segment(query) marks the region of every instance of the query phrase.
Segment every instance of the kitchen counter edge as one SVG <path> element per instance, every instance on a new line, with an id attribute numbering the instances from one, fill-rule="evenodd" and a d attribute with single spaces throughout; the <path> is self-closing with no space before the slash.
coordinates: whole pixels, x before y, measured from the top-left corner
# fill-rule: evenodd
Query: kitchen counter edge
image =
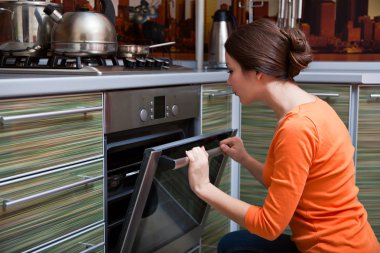
<path id="1" fill-rule="evenodd" d="M 226 82 L 229 74 L 224 70 L 220 71 L 189 71 L 185 72 L 141 74 L 92 76 L 77 76 L 58 75 L 54 76 L 20 75 L 17 76 L 5 74 L 0 75 L 0 98 L 34 96 L 90 92 L 101 92 L 109 90 L 128 89 L 167 86 L 191 84 L 204 84 L 211 83 Z M 380 71 L 372 69 L 366 70 L 357 70 L 353 71 L 340 69 L 335 70 L 317 69 L 309 69 L 300 73 L 295 79 L 297 82 L 308 83 L 355 84 L 366 84 L 371 85 L 376 84 L 380 84 Z"/>

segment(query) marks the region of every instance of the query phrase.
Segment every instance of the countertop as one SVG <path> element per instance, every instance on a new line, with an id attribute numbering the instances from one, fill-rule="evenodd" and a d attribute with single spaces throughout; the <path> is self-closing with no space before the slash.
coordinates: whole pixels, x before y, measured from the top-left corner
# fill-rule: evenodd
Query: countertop
<path id="1" fill-rule="evenodd" d="M 204 84 L 209 83 L 226 82 L 228 75 L 227 70 L 208 70 L 196 71 L 191 68 L 191 63 L 187 63 L 186 69 L 179 70 L 175 72 L 171 71 L 133 72 L 99 75 L 74 75 L 69 73 L 57 75 L 37 74 L 26 74 L 4 73 L 0 74 L 0 98 L 32 96 L 89 92 L 124 89 L 179 85 L 200 83 Z M 310 64 L 309 68 L 299 74 L 295 79 L 298 82 L 311 83 L 352 84 L 380 84 L 380 63 L 376 62 L 318 62 Z"/>

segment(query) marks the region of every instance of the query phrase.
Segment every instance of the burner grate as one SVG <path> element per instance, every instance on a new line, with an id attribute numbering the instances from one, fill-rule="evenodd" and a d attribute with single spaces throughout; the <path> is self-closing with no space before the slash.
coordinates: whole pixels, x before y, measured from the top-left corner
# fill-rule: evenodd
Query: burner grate
<path id="1" fill-rule="evenodd" d="M 108 56 L 67 56 L 63 55 L 41 56 L 22 56 L 0 55 L 0 68 L 16 68 L 47 69 L 81 69 L 86 66 L 94 67 L 103 66 L 107 67 L 121 66 L 128 70 L 139 69 L 151 70 L 169 69 L 172 64 L 171 60 L 162 58 L 147 58 L 139 57 L 135 58 Z"/>

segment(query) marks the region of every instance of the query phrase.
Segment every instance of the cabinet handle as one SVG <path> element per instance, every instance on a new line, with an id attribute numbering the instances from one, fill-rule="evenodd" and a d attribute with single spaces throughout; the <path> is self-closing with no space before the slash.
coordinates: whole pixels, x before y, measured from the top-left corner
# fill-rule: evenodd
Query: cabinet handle
<path id="1" fill-rule="evenodd" d="M 184 157 L 177 159 L 173 159 L 165 155 L 164 155 L 160 157 L 160 161 L 161 165 L 166 167 L 172 170 L 175 170 L 186 166 L 189 164 L 189 160 L 188 157 Z M 220 148 L 218 147 L 213 149 L 207 150 L 207 152 L 209 155 L 209 157 L 212 157 L 217 156 L 222 154 L 222 152 Z"/>
<path id="2" fill-rule="evenodd" d="M 311 92 L 310 94 L 320 97 L 338 97 L 341 95 L 338 93 L 315 93 Z"/>
<path id="3" fill-rule="evenodd" d="M 104 242 L 100 243 L 96 245 L 93 246 L 90 245 L 92 244 L 86 244 L 89 245 L 92 247 L 90 247 L 82 251 L 79 252 L 82 253 L 88 253 L 98 249 L 99 248 L 103 246 L 104 246 Z"/>
<path id="4" fill-rule="evenodd" d="M 215 92 L 211 93 L 208 95 L 209 99 L 213 98 L 214 97 L 226 97 L 234 94 L 234 92 L 230 91 L 221 91 L 219 92 Z"/>
<path id="5" fill-rule="evenodd" d="M 95 111 L 100 111 L 104 108 L 101 106 L 98 107 L 80 108 L 52 112 L 36 113 L 20 115 L 12 116 L 0 116 L 0 123 L 4 125 L 5 124 L 13 123 L 18 122 L 23 122 L 35 119 L 52 117 L 57 116 L 72 114 L 85 113 L 87 113 Z"/>
<path id="6" fill-rule="evenodd" d="M 33 200 L 43 197 L 66 190 L 80 186 L 96 181 L 103 178 L 103 176 L 96 176 L 98 177 L 93 177 L 82 181 L 67 185 L 57 188 L 43 192 L 30 196 L 11 201 L 9 200 L 3 200 L 3 208 L 5 208 L 22 203 Z"/>
<path id="7" fill-rule="evenodd" d="M 380 94 L 370 94 L 370 98 L 380 98 Z"/>

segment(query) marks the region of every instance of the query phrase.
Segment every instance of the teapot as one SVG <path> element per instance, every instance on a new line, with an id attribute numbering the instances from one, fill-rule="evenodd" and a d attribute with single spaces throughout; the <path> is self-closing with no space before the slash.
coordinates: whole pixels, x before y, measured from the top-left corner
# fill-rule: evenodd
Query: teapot
<path id="1" fill-rule="evenodd" d="M 115 11 L 112 2 L 109 0 L 102 0 L 103 13 L 90 12 L 86 10 L 75 12 L 66 12 L 63 15 L 53 7 L 49 5 L 43 10 L 55 23 L 52 28 L 51 33 L 51 47 L 54 52 L 60 54 L 80 56 L 85 55 L 105 55 L 117 53 L 117 34 L 114 26 L 115 16 Z"/>

